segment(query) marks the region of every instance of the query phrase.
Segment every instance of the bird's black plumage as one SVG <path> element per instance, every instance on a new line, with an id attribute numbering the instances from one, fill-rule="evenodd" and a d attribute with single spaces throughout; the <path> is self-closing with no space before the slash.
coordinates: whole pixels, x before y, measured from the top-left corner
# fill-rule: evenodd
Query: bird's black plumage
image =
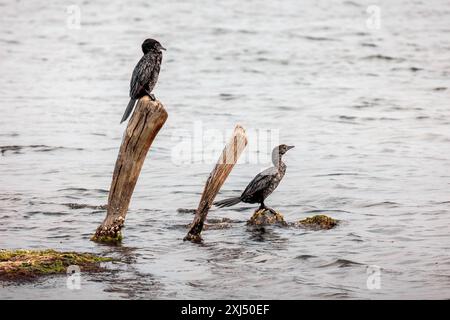
<path id="1" fill-rule="evenodd" d="M 133 109 L 136 101 L 143 96 L 148 95 L 153 100 L 155 100 L 155 96 L 151 93 L 157 82 L 160 70 L 162 59 L 162 50 L 166 50 L 159 42 L 153 39 L 146 39 L 142 45 L 143 56 L 135 67 L 130 82 L 130 100 L 121 121 L 121 123 L 127 119 Z"/>
<path id="2" fill-rule="evenodd" d="M 284 176 L 286 171 L 286 166 L 282 160 L 282 156 L 290 149 L 294 146 L 288 146 L 283 144 L 274 148 L 272 152 L 272 161 L 274 166 L 267 169 L 258 174 L 248 185 L 242 193 L 240 197 L 231 198 L 215 202 L 214 204 L 219 207 L 226 207 L 234 205 L 240 202 L 251 203 L 260 203 L 260 209 L 267 209 L 273 212 L 273 210 L 265 206 L 264 201 L 277 187 Z"/>

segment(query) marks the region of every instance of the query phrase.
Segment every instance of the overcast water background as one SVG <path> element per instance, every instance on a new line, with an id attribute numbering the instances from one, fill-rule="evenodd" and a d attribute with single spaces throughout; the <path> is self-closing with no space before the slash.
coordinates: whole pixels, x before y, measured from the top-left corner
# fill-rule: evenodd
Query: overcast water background
<path id="1" fill-rule="evenodd" d="M 0 248 L 47 248 L 93 252 L 118 258 L 121 262 L 107 265 L 109 272 L 94 275 L 82 274 L 81 290 L 68 290 L 65 275 L 20 284 L 0 283 L 0 298 L 184 299 L 188 298 L 315 299 L 450 298 L 450 36 L 450 3 L 446 1 L 230 1 L 220 4 L 204 0 L 181 4 L 174 1 L 0 1 L 0 38 Z M 128 100 L 129 80 L 133 68 L 141 56 L 140 43 L 147 37 L 158 38 L 167 49 L 155 95 L 163 102 L 170 116 L 152 145 L 136 187 L 127 218 L 123 244 L 117 247 L 97 244 L 88 240 L 105 215 L 108 191 L 125 124 L 118 125 Z M 275 227 L 252 231 L 245 224 L 256 206 L 246 204 L 224 209 L 211 209 L 210 218 L 232 218 L 231 228 L 205 231 L 203 246 L 182 241 L 193 215 L 177 209 L 196 207 L 205 182 L 224 140 L 237 122 L 250 132 L 247 152 L 229 176 L 217 199 L 238 195 L 257 172 L 271 165 L 266 158 L 265 129 L 271 129 L 270 148 L 279 142 L 297 146 L 286 154 L 287 174 L 267 203 L 292 222 L 320 212 L 341 220 L 340 226 L 327 232 Z M 368 274 L 379 267 L 379 288 L 373 288 Z M 366 11 L 370 4 L 380 7 L 380 21 L 373 8 Z M 79 7 L 81 25 L 75 24 Z"/>

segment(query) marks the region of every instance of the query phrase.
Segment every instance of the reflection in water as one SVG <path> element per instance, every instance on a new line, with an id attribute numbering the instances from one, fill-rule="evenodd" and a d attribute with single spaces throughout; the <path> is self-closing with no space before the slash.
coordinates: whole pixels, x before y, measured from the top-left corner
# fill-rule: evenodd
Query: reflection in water
<path id="1" fill-rule="evenodd" d="M 267 241 L 271 244 L 280 243 L 280 242 L 284 242 L 278 233 L 273 230 L 273 227 L 252 226 L 248 226 L 247 229 L 250 233 L 251 234 L 249 238 L 250 239 L 254 241 L 261 242 Z"/>

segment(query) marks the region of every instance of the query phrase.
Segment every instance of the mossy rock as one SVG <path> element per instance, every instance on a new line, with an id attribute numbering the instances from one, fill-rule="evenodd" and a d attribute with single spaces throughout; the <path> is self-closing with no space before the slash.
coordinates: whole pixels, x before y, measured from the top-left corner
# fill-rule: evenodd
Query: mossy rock
<path id="1" fill-rule="evenodd" d="M 301 220 L 297 223 L 299 226 L 311 229 L 318 230 L 326 230 L 334 228 L 338 223 L 338 220 L 336 220 L 332 218 L 325 215 L 315 215 L 315 216 L 305 218 L 305 219 Z"/>
<path id="2" fill-rule="evenodd" d="M 276 212 L 276 214 L 271 213 L 269 210 L 265 209 L 258 209 L 247 222 L 247 225 L 260 226 L 277 224 L 279 225 L 286 226 L 287 224 L 284 219 L 283 215 L 279 214 L 281 213 Z"/>
<path id="3" fill-rule="evenodd" d="M 107 270 L 101 266 L 102 262 L 112 261 L 112 259 L 107 257 L 102 257 L 88 253 L 66 252 L 60 252 L 53 250 L 6 250 L 0 249 L 0 280 L 10 280 L 31 279 L 39 276 L 55 274 L 65 274 L 69 266 L 76 265 L 84 272 L 98 272 Z"/>

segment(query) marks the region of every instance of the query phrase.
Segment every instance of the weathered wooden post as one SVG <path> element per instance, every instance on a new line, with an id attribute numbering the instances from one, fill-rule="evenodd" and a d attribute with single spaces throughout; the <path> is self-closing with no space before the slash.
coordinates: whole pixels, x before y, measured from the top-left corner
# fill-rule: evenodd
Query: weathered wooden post
<path id="1" fill-rule="evenodd" d="M 207 179 L 202 196 L 188 234 L 185 236 L 184 241 L 188 240 L 194 242 L 202 242 L 201 235 L 200 235 L 209 210 L 216 196 L 238 159 L 247 144 L 247 138 L 244 129 L 239 125 L 237 125 L 231 138 L 227 145 L 225 147 L 217 163 Z"/>
<path id="2" fill-rule="evenodd" d="M 133 191 L 137 181 L 147 153 L 154 139 L 167 119 L 168 115 L 162 104 L 158 101 L 152 101 L 148 96 L 144 96 L 138 102 L 134 112 L 127 126 L 116 162 L 108 198 L 107 215 L 103 222 L 97 229 L 95 234 L 90 240 L 101 242 L 119 242 L 122 238 L 121 230 L 123 226 Z"/>

